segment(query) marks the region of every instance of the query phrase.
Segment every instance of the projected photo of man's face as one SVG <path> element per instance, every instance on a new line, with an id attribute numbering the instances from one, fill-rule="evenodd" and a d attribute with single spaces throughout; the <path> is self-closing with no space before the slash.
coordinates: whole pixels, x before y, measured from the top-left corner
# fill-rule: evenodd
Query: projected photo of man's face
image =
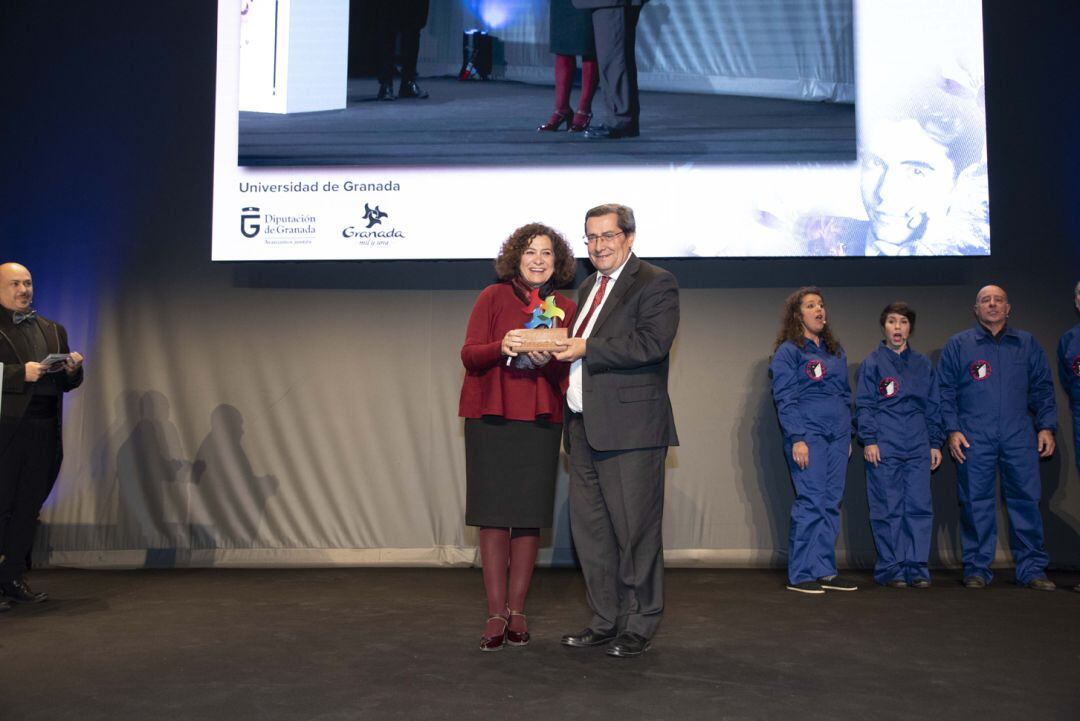
<path id="1" fill-rule="evenodd" d="M 870 225 L 868 243 L 881 243 L 899 246 L 914 243 L 926 233 L 929 224 L 947 216 L 950 197 L 956 182 L 957 169 L 949 156 L 947 147 L 936 140 L 914 119 L 880 121 L 873 125 L 867 135 L 861 155 L 861 186 L 862 198 Z"/>

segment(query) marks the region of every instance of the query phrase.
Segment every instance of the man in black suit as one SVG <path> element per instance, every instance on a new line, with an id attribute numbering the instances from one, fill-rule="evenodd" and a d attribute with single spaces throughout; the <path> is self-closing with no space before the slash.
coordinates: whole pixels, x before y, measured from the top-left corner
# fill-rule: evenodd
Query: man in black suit
<path id="1" fill-rule="evenodd" d="M 49 494 L 58 475 L 62 459 L 61 422 L 62 394 L 81 385 L 83 356 L 69 351 L 66 331 L 63 326 L 39 316 L 32 308 L 33 289 L 30 271 L 16 263 L 0 264 L 0 361 L 3 365 L 2 398 L 0 402 L 0 559 L 0 590 L 3 605 L 9 608 L 11 603 L 36 603 L 46 600 L 46 594 L 33 592 L 23 578 L 32 546 L 40 509 Z M 47 365 L 42 362 L 51 354 L 68 354 L 66 359 Z"/>
<path id="2" fill-rule="evenodd" d="M 588 128 L 584 136 L 591 139 L 615 139 L 638 136 L 640 112 L 636 57 L 635 52 L 637 23 L 643 7 L 648 0 L 573 0 L 574 7 L 593 10 L 593 24 L 601 87 L 610 119 L 608 123 Z"/>
<path id="3" fill-rule="evenodd" d="M 581 286 L 573 335 L 553 357 L 571 364 L 563 438 L 571 459 L 570 502 L 571 531 L 587 587 L 588 602 L 594 613 L 588 629 L 564 636 L 561 643 L 575 647 L 608 644 L 607 654 L 620 657 L 636 656 L 648 649 L 663 612 L 663 561 L 662 526 L 666 449 L 678 443 L 667 387 L 670 349 L 679 323 L 679 299 L 677 281 L 669 272 L 638 259 L 631 251 L 636 228 L 632 209 L 613 204 L 596 207 L 587 212 L 585 226 L 589 258 L 598 271 Z"/>

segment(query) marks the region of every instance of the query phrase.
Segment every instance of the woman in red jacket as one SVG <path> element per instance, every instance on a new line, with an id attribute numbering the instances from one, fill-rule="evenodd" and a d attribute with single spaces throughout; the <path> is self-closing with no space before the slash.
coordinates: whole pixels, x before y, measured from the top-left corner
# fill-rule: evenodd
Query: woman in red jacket
<path id="1" fill-rule="evenodd" d="M 552 228 L 535 223 L 518 228 L 504 243 L 494 263 L 499 281 L 483 290 L 472 310 L 461 355 L 466 372 L 460 398 L 459 415 L 465 418 L 466 470 L 466 524 L 480 527 L 480 550 L 489 617 L 479 647 L 486 652 L 501 649 L 504 643 L 523 646 L 529 642 L 524 605 L 539 546 L 539 528 L 551 526 L 563 414 L 563 403 L 569 366 L 553 360 L 548 352 L 519 353 L 514 349 L 522 344 L 520 330 L 539 321 L 568 328 L 577 306 L 553 289 L 571 282 L 577 265 L 567 241 Z"/>

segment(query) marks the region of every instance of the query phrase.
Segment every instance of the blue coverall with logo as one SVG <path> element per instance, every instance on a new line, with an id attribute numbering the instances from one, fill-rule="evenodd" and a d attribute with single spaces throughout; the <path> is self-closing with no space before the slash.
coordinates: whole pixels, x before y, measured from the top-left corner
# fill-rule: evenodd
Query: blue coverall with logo
<path id="1" fill-rule="evenodd" d="M 938 368 L 943 423 L 946 433 L 960 431 L 971 446 L 963 450 L 967 460 L 957 464 L 958 492 L 961 509 L 961 537 L 965 577 L 980 576 L 989 582 L 992 578 L 990 567 L 996 552 L 996 473 L 1001 470 L 1001 486 L 1009 521 L 1009 537 L 1018 583 L 1025 584 L 1043 575 L 1049 560 L 1044 547 L 1043 524 L 1040 510 L 1041 482 L 1035 429 L 1056 431 L 1056 407 L 1052 377 L 1046 354 L 1029 333 L 1006 327 L 996 338 L 980 325 L 950 337 L 942 353 Z"/>
<path id="2" fill-rule="evenodd" d="M 909 347 L 898 354 L 883 343 L 860 364 L 856 389 L 856 424 L 858 438 L 863 445 L 877 444 L 882 459 L 875 465 L 866 463 L 867 489 L 871 526 L 877 551 L 874 578 L 880 585 L 895 580 L 910 582 L 920 578 L 929 580 L 928 560 L 932 533 L 933 513 L 930 486 L 930 449 L 941 447 L 944 435 L 941 422 L 937 376 L 929 360 Z"/>
<path id="3" fill-rule="evenodd" d="M 1080 470 L 1080 323 L 1063 335 L 1058 346 L 1059 378 L 1068 396 L 1072 418 L 1075 452 L 1073 457 Z"/>
<path id="4" fill-rule="evenodd" d="M 843 494 L 851 437 L 851 394 L 845 353 L 841 349 L 838 355 L 831 354 L 826 347 L 807 340 L 803 349 L 790 341 L 784 342 L 776 351 L 770 363 L 773 396 L 784 437 L 784 448 L 796 495 L 791 510 L 788 565 L 789 583 L 795 584 L 836 575 L 835 546 L 839 531 L 839 510 Z M 807 442 L 809 450 L 809 465 L 801 470 L 792 458 L 792 446 L 799 441 Z"/>

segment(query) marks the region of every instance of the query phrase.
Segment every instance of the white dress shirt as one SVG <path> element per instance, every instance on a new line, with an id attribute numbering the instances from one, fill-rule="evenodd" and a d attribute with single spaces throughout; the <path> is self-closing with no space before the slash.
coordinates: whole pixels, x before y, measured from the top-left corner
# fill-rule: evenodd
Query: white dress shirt
<path id="1" fill-rule="evenodd" d="M 566 401 L 570 410 L 577 413 L 583 412 L 582 382 L 582 368 L 583 359 L 578 359 L 572 363 L 569 375 L 569 386 L 567 392 Z M 622 265 L 609 274 L 609 280 L 604 296 L 590 318 L 588 324 L 579 335 L 577 325 L 584 319 L 585 315 L 575 320 L 575 325 L 571 332 L 573 336 L 580 335 L 583 338 L 588 338 L 604 306 L 610 297 L 615 284 L 618 278 L 630 257 L 629 253 L 627 258 Z M 587 300 L 578 307 L 586 309 L 586 316 L 600 285 L 600 274 L 598 273 Z"/>

